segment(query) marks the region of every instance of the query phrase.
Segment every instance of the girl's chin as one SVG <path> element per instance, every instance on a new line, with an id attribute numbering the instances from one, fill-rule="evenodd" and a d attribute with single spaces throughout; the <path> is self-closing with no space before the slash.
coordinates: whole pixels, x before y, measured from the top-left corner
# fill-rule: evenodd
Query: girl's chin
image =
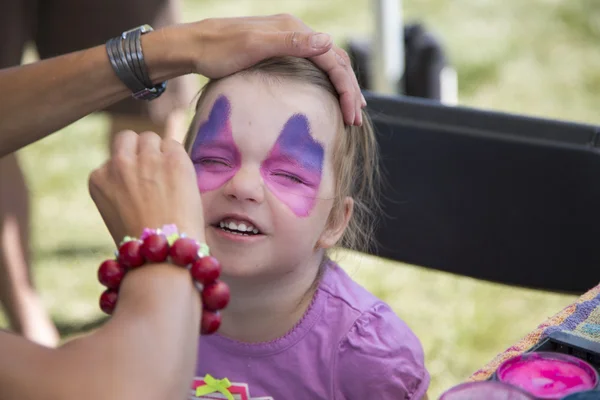
<path id="1" fill-rule="evenodd" d="M 222 251 L 217 248 L 213 249 L 211 246 L 211 255 L 215 257 L 220 262 L 222 270 L 221 274 L 224 279 L 239 279 L 256 278 L 269 275 L 266 261 L 255 259 L 247 254 L 249 252 L 241 253 Z"/>

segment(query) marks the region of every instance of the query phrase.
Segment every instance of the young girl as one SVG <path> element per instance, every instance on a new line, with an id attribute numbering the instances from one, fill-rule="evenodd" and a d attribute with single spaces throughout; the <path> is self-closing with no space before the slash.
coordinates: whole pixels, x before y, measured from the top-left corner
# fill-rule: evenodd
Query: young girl
<path id="1" fill-rule="evenodd" d="M 362 127 L 344 126 L 337 95 L 327 76 L 309 61 L 295 58 L 279 58 L 266 61 L 240 73 L 207 83 L 199 99 L 197 112 L 186 138 L 186 145 L 196 169 L 206 222 L 206 239 L 213 255 L 222 262 L 224 278 L 231 288 L 231 302 L 222 314 L 222 324 L 218 334 L 201 338 L 192 399 L 274 399 L 278 400 L 315 399 L 421 399 L 425 397 L 430 377 L 424 366 L 424 356 L 420 342 L 407 325 L 385 304 L 356 283 L 334 262 L 328 258 L 328 251 L 338 244 L 363 251 L 371 236 L 372 219 L 377 197 L 377 148 L 373 131 L 365 113 Z"/>

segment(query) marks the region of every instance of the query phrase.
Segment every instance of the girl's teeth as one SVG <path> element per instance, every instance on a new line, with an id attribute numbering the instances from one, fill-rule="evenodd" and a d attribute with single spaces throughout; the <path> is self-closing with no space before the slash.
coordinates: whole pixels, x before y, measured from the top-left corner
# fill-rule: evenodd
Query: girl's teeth
<path id="1" fill-rule="evenodd" d="M 259 233 L 258 229 L 248 224 L 242 222 L 238 223 L 231 221 L 227 222 L 222 220 L 219 224 L 220 227 L 226 229 L 242 233 L 251 232 L 255 234 Z"/>

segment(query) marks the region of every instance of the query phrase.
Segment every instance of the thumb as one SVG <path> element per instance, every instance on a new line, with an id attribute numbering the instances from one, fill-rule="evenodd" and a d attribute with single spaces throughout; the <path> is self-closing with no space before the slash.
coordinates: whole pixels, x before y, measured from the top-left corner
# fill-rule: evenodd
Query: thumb
<path id="1" fill-rule="evenodd" d="M 266 46 L 262 46 L 262 49 L 269 53 L 266 57 L 284 56 L 307 57 L 311 57 L 320 55 L 326 52 L 332 48 L 333 44 L 331 36 L 325 33 L 305 32 L 296 32 L 285 32 L 269 33 L 267 38 L 265 38 Z"/>

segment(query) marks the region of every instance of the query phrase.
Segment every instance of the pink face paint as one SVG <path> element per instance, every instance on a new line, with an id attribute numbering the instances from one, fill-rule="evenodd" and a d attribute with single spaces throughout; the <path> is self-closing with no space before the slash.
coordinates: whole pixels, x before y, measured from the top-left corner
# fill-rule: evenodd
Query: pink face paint
<path id="1" fill-rule="evenodd" d="M 301 114 L 296 114 L 288 119 L 267 158 L 261 165 L 261 174 L 267 186 L 274 195 L 285 204 L 299 217 L 305 217 L 309 215 L 316 202 L 319 186 L 321 181 L 324 156 L 323 146 L 312 138 L 307 117 Z"/>
<path id="2" fill-rule="evenodd" d="M 522 388 L 537 398 L 544 399 L 560 399 L 569 394 L 594 388 L 598 382 L 598 375 L 591 365 L 575 357 L 559 353 L 541 352 L 524 354 L 505 361 L 498 369 L 496 373 L 500 381 Z"/>
<path id="3" fill-rule="evenodd" d="M 232 178 L 239 169 L 241 159 L 239 151 L 234 142 L 230 120 L 231 106 L 226 96 L 222 95 L 215 102 L 209 114 L 208 120 L 201 124 L 191 150 L 191 158 L 196 169 L 198 186 L 201 192 L 215 190 Z"/>
<path id="4" fill-rule="evenodd" d="M 479 400 L 483 399 L 488 400 L 534 400 L 534 397 L 530 395 L 518 388 L 501 382 L 493 381 L 482 381 L 480 382 L 470 382 L 462 384 L 452 388 L 441 395 L 440 400 Z"/>

